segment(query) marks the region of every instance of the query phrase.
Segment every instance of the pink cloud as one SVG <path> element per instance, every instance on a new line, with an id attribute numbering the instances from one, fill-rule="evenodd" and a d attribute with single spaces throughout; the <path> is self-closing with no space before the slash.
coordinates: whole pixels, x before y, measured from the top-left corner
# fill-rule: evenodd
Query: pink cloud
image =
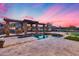
<path id="1" fill-rule="evenodd" d="M 6 9 L 5 4 L 1 3 L 0 4 L 0 13 L 5 13 L 7 11 L 7 7 Z"/>
<path id="2" fill-rule="evenodd" d="M 31 16 L 25 16 L 22 18 L 27 19 L 33 20 L 34 18 Z"/>
<path id="3" fill-rule="evenodd" d="M 8 18 L 8 16 L 4 16 L 8 11 L 8 9 L 14 4 L 12 4 L 0 3 L 0 18 Z"/>
<path id="4" fill-rule="evenodd" d="M 52 7 L 54 6 L 51 7 L 47 10 L 45 12 L 39 19 L 41 19 L 38 21 L 42 22 L 46 22 L 45 23 L 49 22 L 53 24 L 53 25 L 62 26 L 69 26 L 74 25 L 75 26 L 79 26 L 79 11 L 77 9 L 76 11 L 72 10 L 70 12 L 70 9 L 68 13 L 67 11 L 64 13 L 56 14 L 56 13 L 61 11 L 63 8 L 63 6 L 57 6 L 59 5 L 56 6 Z"/>
<path id="5" fill-rule="evenodd" d="M 69 25 L 79 26 L 79 16 L 78 18 L 79 12 L 75 11 L 77 12 L 73 12 L 69 13 L 62 15 L 64 14 L 61 14 L 53 18 L 51 18 L 51 23 L 56 24 L 54 25 L 60 24 L 62 26 L 71 26 Z M 53 20 L 52 21 L 52 19 L 53 19 Z"/>
<path id="6" fill-rule="evenodd" d="M 58 5 L 54 6 L 52 6 L 48 8 L 49 9 L 45 11 L 43 15 L 38 18 L 41 23 L 41 21 L 44 22 L 42 21 L 46 22 L 50 22 L 52 20 L 47 20 L 51 17 L 52 17 L 58 12 L 62 9 L 62 7 Z"/>

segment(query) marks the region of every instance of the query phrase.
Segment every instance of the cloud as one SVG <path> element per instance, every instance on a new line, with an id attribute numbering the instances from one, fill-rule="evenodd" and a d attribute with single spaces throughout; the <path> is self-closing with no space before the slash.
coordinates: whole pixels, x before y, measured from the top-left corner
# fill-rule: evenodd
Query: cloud
<path id="1" fill-rule="evenodd" d="M 79 11 L 77 7 L 77 10 L 75 6 L 79 5 L 78 4 L 76 5 L 71 7 L 71 8 L 64 10 L 64 12 L 62 11 L 63 12 L 59 12 L 64 9 L 63 8 L 66 6 L 57 5 L 51 6 L 52 7 L 48 8 L 48 10 L 46 10 L 44 14 L 39 18 L 40 20 L 38 21 L 42 22 L 46 22 L 45 23 L 49 22 L 53 24 L 53 25 L 62 26 L 69 26 L 74 25 L 75 26 L 79 26 Z M 74 8 L 75 8 L 75 9 L 74 10 Z"/>
<path id="2" fill-rule="evenodd" d="M 0 4 L 0 13 L 2 14 L 6 12 L 7 11 L 7 7 L 6 9 L 5 4 L 1 3 Z"/>
<path id="3" fill-rule="evenodd" d="M 57 13 L 61 11 L 59 10 L 62 10 L 62 7 L 59 5 L 54 5 L 56 6 L 51 6 L 46 10 L 45 11 L 41 17 L 40 15 L 39 19 L 38 17 L 39 21 L 50 22 L 51 22 L 50 18 L 57 14 Z"/>
<path id="4" fill-rule="evenodd" d="M 9 9 L 13 4 L 4 3 L 0 3 L 0 18 L 3 18 L 8 16 L 4 16 L 8 11 Z"/>

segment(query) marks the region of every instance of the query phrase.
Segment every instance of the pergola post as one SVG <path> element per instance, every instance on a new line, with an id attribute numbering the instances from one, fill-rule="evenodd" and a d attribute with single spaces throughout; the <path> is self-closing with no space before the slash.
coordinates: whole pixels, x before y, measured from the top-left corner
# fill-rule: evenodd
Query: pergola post
<path id="1" fill-rule="evenodd" d="M 19 23 L 21 24 L 21 29 L 23 33 L 23 23 Z"/>
<path id="2" fill-rule="evenodd" d="M 43 24 L 43 34 L 45 34 L 45 24 Z"/>
<path id="3" fill-rule="evenodd" d="M 36 23 L 36 34 L 38 34 L 38 23 Z"/>
<path id="4" fill-rule="evenodd" d="M 32 30 L 33 24 L 29 24 L 31 25 L 31 32 Z"/>
<path id="5" fill-rule="evenodd" d="M 49 31 L 48 26 L 48 24 L 46 24 L 47 33 Z"/>
<path id="6" fill-rule="evenodd" d="M 4 31 L 7 37 L 8 36 L 10 35 L 9 26 L 9 22 L 7 20 L 6 23 L 4 27 Z"/>
<path id="7" fill-rule="evenodd" d="M 23 22 L 23 30 L 25 35 L 27 34 L 28 26 L 27 28 L 27 23 L 25 22 Z"/>

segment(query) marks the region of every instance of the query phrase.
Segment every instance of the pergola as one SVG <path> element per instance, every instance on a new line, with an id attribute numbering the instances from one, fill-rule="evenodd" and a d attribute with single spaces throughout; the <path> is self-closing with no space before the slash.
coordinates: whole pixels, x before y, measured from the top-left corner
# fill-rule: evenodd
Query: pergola
<path id="1" fill-rule="evenodd" d="M 34 21 L 26 19 L 25 19 L 21 21 L 22 20 L 17 20 L 6 18 L 4 18 L 4 20 L 6 23 L 4 27 L 5 31 L 4 29 L 6 36 L 9 36 L 10 34 L 10 29 L 9 31 L 10 27 L 9 24 L 11 23 L 9 22 L 14 22 L 19 23 L 23 26 L 22 27 L 24 34 L 27 34 L 28 28 L 27 24 L 30 24 L 31 30 L 32 32 L 32 28 L 35 23 L 36 31 L 35 30 L 36 34 L 39 32 L 38 27 L 38 25 L 42 25 L 43 27 L 43 35 L 45 32 L 45 25 L 47 24 L 41 23 L 37 22 L 39 21 Z"/>

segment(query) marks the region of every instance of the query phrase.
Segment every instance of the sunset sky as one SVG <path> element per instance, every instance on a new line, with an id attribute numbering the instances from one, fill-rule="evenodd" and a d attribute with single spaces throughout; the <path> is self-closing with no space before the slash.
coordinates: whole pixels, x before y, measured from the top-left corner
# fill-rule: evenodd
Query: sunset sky
<path id="1" fill-rule="evenodd" d="M 79 26 L 79 4 L 75 3 L 71 3 L 73 4 L 70 3 L 71 4 L 68 3 L 62 3 L 64 4 L 60 3 L 61 4 L 57 3 L 25 3 L 27 4 L 23 3 L 24 4 L 20 3 L 13 3 L 15 4 L 9 3 L 10 4 L 7 3 L 3 4 L 5 3 L 0 3 L 0 20 L 1 22 L 4 17 L 5 17 L 13 19 L 17 19 L 21 20 L 27 18 L 41 22 L 48 23 L 48 22 L 54 25 L 59 26 Z"/>

